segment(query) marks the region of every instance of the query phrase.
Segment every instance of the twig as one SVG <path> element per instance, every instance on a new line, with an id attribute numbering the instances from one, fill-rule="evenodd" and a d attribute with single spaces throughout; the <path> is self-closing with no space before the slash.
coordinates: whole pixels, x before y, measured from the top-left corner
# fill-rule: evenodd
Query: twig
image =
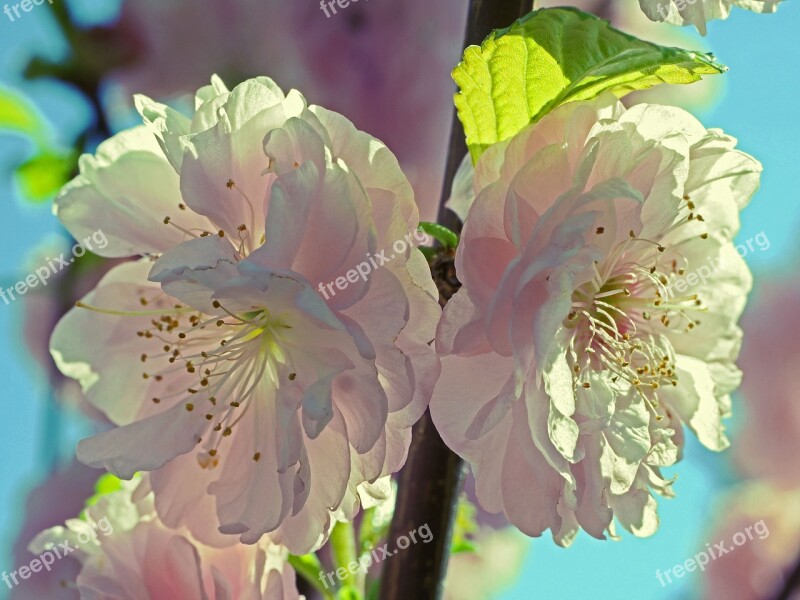
<path id="1" fill-rule="evenodd" d="M 415 546 L 412 550 L 400 553 L 385 563 L 380 594 L 381 600 L 437 600 L 441 598 L 448 559 L 456 506 L 463 477 L 463 462 L 444 444 L 435 427 L 428 411 L 414 427 L 408 461 L 398 479 L 399 491 L 389 539 L 389 547 L 397 547 L 396 539 L 427 523 L 434 538 L 430 543 Z M 495 29 L 509 26 L 517 19 L 529 12 L 532 6 L 532 0 L 471 0 L 464 45 L 479 44 Z M 440 206 L 439 223 L 457 231 L 462 227 L 455 214 L 444 208 L 456 171 L 467 151 L 463 128 L 455 115 L 451 134 L 444 188 Z"/>

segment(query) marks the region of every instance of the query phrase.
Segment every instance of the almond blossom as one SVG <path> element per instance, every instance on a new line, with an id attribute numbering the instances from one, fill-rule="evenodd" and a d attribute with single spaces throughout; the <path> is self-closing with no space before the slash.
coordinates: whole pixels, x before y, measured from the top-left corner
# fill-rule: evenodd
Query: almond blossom
<path id="1" fill-rule="evenodd" d="M 470 463 L 476 479 L 477 498 L 486 510 L 503 513 L 524 532 L 535 537 L 550 528 L 557 543 L 567 545 L 581 527 L 597 539 L 616 534 L 613 519 L 638 536 L 653 534 L 658 524 L 654 494 L 671 495 L 671 484 L 660 471 L 681 458 L 685 424 L 708 449 L 723 450 L 728 444 L 721 419 L 729 413 L 729 395 L 739 384 L 740 374 L 734 363 L 742 335 L 736 323 L 751 284 L 750 273 L 731 241 L 739 226 L 739 214 L 759 185 L 760 163 L 734 148 L 735 140 L 718 130 L 708 130 L 680 108 L 642 104 L 627 110 L 612 97 L 604 95 L 595 101 L 566 104 L 513 138 L 488 149 L 475 166 L 474 202 L 461 198 L 453 207 L 468 214 L 455 264 L 462 287 L 446 306 L 435 340 L 443 369 L 431 402 L 432 417 L 447 444 Z M 718 268 L 699 271 L 711 261 Z"/>
<path id="2" fill-rule="evenodd" d="M 66 187 L 56 202 L 57 215 L 75 237 L 101 226 L 110 241 L 103 253 L 113 257 L 140 255 L 141 259 L 115 267 L 56 327 L 50 347 L 62 372 L 81 381 L 86 398 L 119 427 L 79 443 L 77 457 L 91 466 L 104 467 L 126 480 L 139 471 L 150 471 L 158 510 L 168 527 L 189 526 L 199 541 L 222 546 L 230 534 L 253 544 L 264 534 L 299 555 L 321 544 L 334 518 L 352 518 L 361 498 L 383 497 L 386 477 L 404 464 L 412 426 L 425 410 L 439 367 L 430 343 L 440 311 L 425 258 L 411 245 L 380 268 L 325 299 L 317 290 L 318 283 L 339 279 L 366 259 L 416 231 L 418 215 L 410 186 L 389 149 L 338 114 L 310 105 L 296 90 L 285 94 L 268 78 L 249 80 L 229 92 L 217 77 L 197 94 L 197 110 L 191 119 L 141 96 L 136 102 L 147 125 L 124 132 L 101 144 L 96 155 L 81 158 L 81 174 Z"/>
<path id="3" fill-rule="evenodd" d="M 138 600 L 146 597 L 152 600 L 196 599 L 201 600 L 299 600 L 294 571 L 286 562 L 287 551 L 265 538 L 256 545 L 236 545 L 222 549 L 206 546 L 193 539 L 188 531 L 169 528 L 159 519 L 154 507 L 152 494 L 143 495 L 137 488 L 138 482 L 126 482 L 120 490 L 102 496 L 82 513 L 82 518 L 67 519 L 65 526 L 56 526 L 41 533 L 31 542 L 30 550 L 37 554 L 58 552 L 63 562 L 79 561 L 81 567 L 74 584 L 83 599 L 113 598 L 121 600 Z"/>

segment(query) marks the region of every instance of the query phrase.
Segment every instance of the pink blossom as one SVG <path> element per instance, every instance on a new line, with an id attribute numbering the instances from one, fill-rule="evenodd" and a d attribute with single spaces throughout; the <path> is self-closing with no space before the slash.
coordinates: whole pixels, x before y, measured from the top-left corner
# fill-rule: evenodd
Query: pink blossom
<path id="1" fill-rule="evenodd" d="M 362 497 L 383 488 L 372 484 L 398 470 L 405 461 L 412 426 L 425 410 L 439 365 L 429 344 L 441 310 L 425 259 L 413 246 L 333 295 L 322 296 L 320 283 L 340 279 L 371 255 L 387 250 L 417 228 L 418 216 L 411 187 L 388 149 L 338 114 L 307 104 L 296 90 L 286 95 L 268 78 L 258 78 L 228 91 L 218 79 L 198 93 L 197 111 L 192 120 L 142 97 L 137 102 L 148 126 L 123 132 L 101 145 L 96 156 L 82 158 L 80 174 L 57 199 L 57 215 L 76 238 L 101 226 L 110 241 L 104 252 L 111 256 L 141 255 L 145 258 L 116 267 L 55 329 L 51 348 L 61 371 L 81 381 L 86 397 L 119 427 L 79 443 L 79 459 L 128 479 L 137 471 L 151 471 L 157 506 L 168 526 L 189 525 L 200 542 L 220 544 L 219 534 L 238 535 L 244 543 L 255 543 L 264 533 L 299 555 L 322 543 L 334 517 L 352 518 Z M 206 519 L 205 503 L 213 503 L 216 520 Z"/>
<path id="2" fill-rule="evenodd" d="M 53 550 L 65 551 L 65 546 L 73 549 L 71 553 L 61 558 L 60 562 L 80 561 L 80 570 L 74 583 L 83 599 L 115 598 L 121 600 L 139 600 L 145 598 L 152 600 L 301 600 L 296 588 L 295 573 L 286 562 L 287 551 L 265 539 L 252 546 L 236 544 L 220 549 L 207 546 L 197 541 L 184 529 L 176 530 L 165 525 L 154 511 L 152 495 L 147 493 L 147 481 L 143 482 L 144 494 L 135 482 L 125 484 L 121 490 L 103 496 L 85 511 L 83 519 L 68 519 L 64 527 L 58 526 L 43 532 L 31 543 L 31 551 L 38 554 Z"/>
<path id="3" fill-rule="evenodd" d="M 738 228 L 738 213 L 758 187 L 760 164 L 734 148 L 736 141 L 717 130 L 708 130 L 682 109 L 642 104 L 626 110 L 609 95 L 591 102 L 566 104 L 510 140 L 486 150 L 474 170 L 475 201 L 461 197 L 452 206 L 467 218 L 455 265 L 463 286 L 446 307 L 435 338 L 443 369 L 431 402 L 432 417 L 447 444 L 469 462 L 476 477 L 478 501 L 490 512 L 502 512 L 525 533 L 535 536 L 550 528 L 557 542 L 567 545 L 581 527 L 596 538 L 615 535 L 613 517 L 637 536 L 651 535 L 659 524 L 653 492 L 668 496 L 671 484 L 660 471 L 681 458 L 684 424 L 709 448 L 722 451 L 728 444 L 722 420 L 729 413 L 729 394 L 740 382 L 735 364 L 741 333 L 736 324 L 752 279 L 731 241 Z M 717 267 L 700 279 L 696 273 L 712 260 Z"/>

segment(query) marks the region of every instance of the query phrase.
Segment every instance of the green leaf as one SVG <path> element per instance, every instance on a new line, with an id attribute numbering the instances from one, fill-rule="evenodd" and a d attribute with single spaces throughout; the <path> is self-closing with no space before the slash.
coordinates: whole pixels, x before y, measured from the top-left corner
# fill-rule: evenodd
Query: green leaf
<path id="1" fill-rule="evenodd" d="M 454 543 L 451 547 L 451 554 L 455 555 L 461 553 L 473 553 L 477 551 L 477 546 L 473 542 L 466 540 L 462 540 L 457 543 Z"/>
<path id="2" fill-rule="evenodd" d="M 340 589 L 336 597 L 337 600 L 362 600 L 363 598 L 362 594 L 356 587 L 348 585 Z"/>
<path id="3" fill-rule="evenodd" d="M 384 510 L 383 505 L 367 509 L 364 514 L 359 532 L 359 556 L 368 553 L 370 549 L 379 545 L 380 541 L 386 538 L 390 529 L 393 512 Z"/>
<path id="4" fill-rule="evenodd" d="M 534 11 L 506 29 L 494 31 L 480 46 L 470 46 L 465 51 L 463 60 L 452 73 L 460 91 L 454 99 L 466 134 L 469 149 L 474 163 L 488 146 L 512 137 L 530 123 L 535 122 L 558 106 L 570 102 L 594 98 L 606 90 L 620 97 L 632 91 L 644 89 L 663 83 L 685 84 L 699 80 L 702 75 L 717 74 L 728 70 L 711 56 L 683 49 L 663 47 L 643 41 L 614 29 L 605 21 L 572 8 L 553 8 Z"/>
<path id="5" fill-rule="evenodd" d="M 359 558 L 370 551 L 388 537 L 394 512 L 397 489 L 397 483 L 391 482 L 391 492 L 388 499 L 374 506 L 364 510 L 359 530 Z"/>
<path id="6" fill-rule="evenodd" d="M 29 101 L 7 89 L 0 89 L 0 128 L 31 136 L 40 142 L 46 131 L 46 125 L 34 107 Z"/>
<path id="7" fill-rule="evenodd" d="M 477 549 L 472 539 L 479 529 L 477 522 L 477 508 L 463 495 L 459 500 L 453 530 L 453 537 L 450 550 L 451 554 L 455 554 L 465 552 L 473 552 Z"/>
<path id="8" fill-rule="evenodd" d="M 430 264 L 438 255 L 438 251 L 436 249 L 428 247 L 421 246 L 417 248 L 424 256 Z"/>
<path id="9" fill-rule="evenodd" d="M 343 588 L 352 587 L 357 577 L 348 570 L 348 565 L 357 561 L 359 555 L 356 538 L 355 529 L 352 522 L 345 522 L 341 521 L 336 523 L 331 532 L 329 541 L 335 568 L 344 568 L 346 572 L 345 576 L 341 580 Z"/>
<path id="10" fill-rule="evenodd" d="M 118 477 L 110 473 L 106 473 L 98 479 L 95 485 L 95 490 L 96 494 L 101 495 L 112 493 L 123 489 L 122 482 Z"/>
<path id="11" fill-rule="evenodd" d="M 71 177 L 75 164 L 75 154 L 60 154 L 49 151 L 45 151 L 27 161 L 18 167 L 15 173 L 16 180 L 22 194 L 27 198 L 35 202 L 42 202 L 51 200 Z"/>
<path id="12" fill-rule="evenodd" d="M 327 589 L 322 582 L 324 571 L 323 567 L 317 555 L 313 553 L 301 556 L 290 555 L 287 560 L 297 574 L 304 578 L 310 585 L 320 593 L 325 600 L 333 600 L 334 596 L 332 591 Z"/>
<path id="13" fill-rule="evenodd" d="M 459 241 L 459 237 L 456 233 L 441 225 L 428 222 L 420 222 L 419 229 L 441 243 L 446 249 L 455 249 L 458 245 Z"/>
<path id="14" fill-rule="evenodd" d="M 378 600 L 380 595 L 380 583 L 381 583 L 380 579 L 375 579 L 369 587 L 368 591 L 366 596 L 367 600 Z"/>
<path id="15" fill-rule="evenodd" d="M 95 484 L 95 492 L 85 503 L 86 507 L 94 506 L 105 495 L 119 491 L 123 489 L 122 481 L 112 474 L 106 473 L 97 480 Z"/>

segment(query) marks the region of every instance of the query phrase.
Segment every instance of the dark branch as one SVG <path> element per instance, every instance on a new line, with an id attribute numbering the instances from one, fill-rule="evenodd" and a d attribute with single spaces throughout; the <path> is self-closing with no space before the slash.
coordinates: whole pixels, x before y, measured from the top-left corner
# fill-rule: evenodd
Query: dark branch
<path id="1" fill-rule="evenodd" d="M 453 522 L 464 470 L 462 460 L 446 447 L 435 427 L 428 411 L 415 426 L 408 461 L 399 477 L 399 489 L 395 513 L 389 538 L 389 548 L 397 548 L 396 540 L 425 524 L 429 526 L 434 539 L 428 544 L 418 544 L 404 552 L 400 552 L 385 563 L 380 596 L 381 600 L 438 600 L 441 596 L 448 561 Z M 509 26 L 517 19 L 531 10 L 532 0 L 471 0 L 465 38 L 465 46 L 481 43 L 492 30 Z M 459 232 L 461 224 L 456 216 L 444 207 L 458 166 L 467 152 L 463 129 L 458 119 L 454 117 L 448 154 L 445 183 L 440 206 L 439 223 Z M 450 279 L 437 281 L 438 287 L 456 287 Z"/>

